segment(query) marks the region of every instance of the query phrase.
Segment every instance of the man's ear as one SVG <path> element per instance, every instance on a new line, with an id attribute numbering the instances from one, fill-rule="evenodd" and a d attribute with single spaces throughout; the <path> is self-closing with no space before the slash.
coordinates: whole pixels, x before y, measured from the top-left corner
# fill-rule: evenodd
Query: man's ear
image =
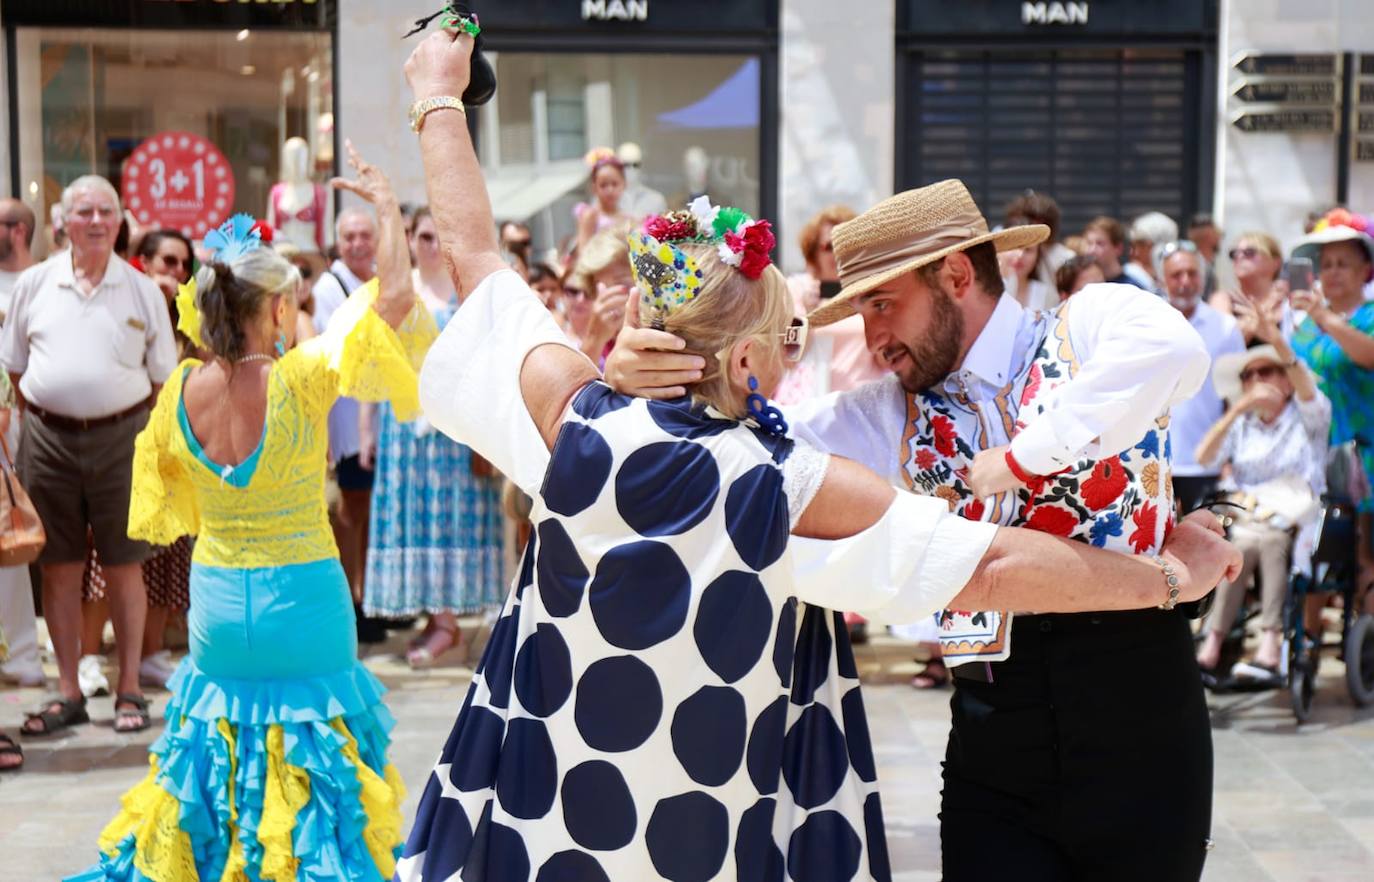
<path id="1" fill-rule="evenodd" d="M 941 280 L 947 282 L 947 290 L 953 299 L 960 300 L 968 294 L 975 280 L 975 276 L 971 261 L 964 251 L 956 251 L 946 257 L 940 272 Z"/>

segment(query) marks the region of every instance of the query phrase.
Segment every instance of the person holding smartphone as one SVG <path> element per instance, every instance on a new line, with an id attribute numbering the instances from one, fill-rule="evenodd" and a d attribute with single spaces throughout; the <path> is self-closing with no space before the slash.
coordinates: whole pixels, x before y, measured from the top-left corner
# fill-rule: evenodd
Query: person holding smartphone
<path id="1" fill-rule="evenodd" d="M 1300 240 L 1292 256 L 1316 261 L 1319 271 L 1320 290 L 1293 289 L 1290 306 L 1301 314 L 1292 338 L 1293 351 L 1317 374 L 1320 389 L 1332 402 L 1331 446 L 1353 443 L 1366 475 L 1374 475 L 1374 413 L 1369 406 L 1374 400 L 1374 303 L 1364 299 L 1364 288 L 1374 277 L 1374 240 L 1366 233 L 1339 221 L 1353 219 L 1333 212 L 1317 230 Z M 1366 484 L 1363 499 L 1359 500 L 1361 587 L 1366 589 L 1374 579 L 1374 563 L 1370 552 L 1371 524 L 1374 502 Z M 1364 610 L 1374 612 L 1374 595 L 1365 591 Z"/>

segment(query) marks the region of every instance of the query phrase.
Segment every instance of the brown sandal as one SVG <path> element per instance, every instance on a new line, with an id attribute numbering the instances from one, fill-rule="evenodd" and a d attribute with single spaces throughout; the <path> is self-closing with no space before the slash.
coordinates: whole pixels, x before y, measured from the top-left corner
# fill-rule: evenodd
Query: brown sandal
<path id="1" fill-rule="evenodd" d="M 925 690 L 943 688 L 950 682 L 950 674 L 948 668 L 939 659 L 929 661 L 912 679 L 911 684 L 913 688 Z"/>
<path id="2" fill-rule="evenodd" d="M 116 697 L 114 705 L 115 711 L 115 718 L 113 724 L 114 731 L 125 734 L 140 732 L 149 728 L 151 724 L 148 700 L 142 695 L 130 693 L 120 693 Z M 136 725 L 120 727 L 120 719 L 136 719 Z M 119 705 L 132 705 L 134 709 L 123 708 Z"/>
<path id="3" fill-rule="evenodd" d="M 26 713 L 26 720 L 20 731 L 22 737 L 45 737 L 75 725 L 89 722 L 85 698 L 73 699 L 62 697 L 55 697 L 45 702 L 38 711 Z M 36 721 L 42 725 L 41 729 L 31 728 L 30 724 Z"/>

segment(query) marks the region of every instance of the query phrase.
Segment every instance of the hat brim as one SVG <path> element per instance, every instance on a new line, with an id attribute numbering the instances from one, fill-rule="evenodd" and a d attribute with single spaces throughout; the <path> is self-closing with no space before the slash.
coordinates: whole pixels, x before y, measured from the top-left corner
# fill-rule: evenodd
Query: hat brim
<path id="1" fill-rule="evenodd" d="M 822 327 L 846 318 L 857 313 L 854 301 L 900 276 L 942 259 L 950 254 L 988 242 L 993 243 L 999 252 L 1023 248 L 1042 243 L 1049 238 L 1050 230 L 1046 225 L 1035 224 L 1013 227 L 977 236 L 937 251 L 921 255 L 890 269 L 862 279 L 842 288 L 837 295 L 821 304 L 808 315 L 808 322 L 813 327 Z"/>
<path id="2" fill-rule="evenodd" d="M 1324 245 L 1339 242 L 1357 242 L 1365 249 L 1370 261 L 1374 264 L 1374 237 L 1350 227 L 1335 225 L 1305 236 L 1297 243 L 1291 254 L 1291 258 L 1307 258 L 1315 264 L 1319 263 L 1321 250 Z"/>
<path id="3" fill-rule="evenodd" d="M 1266 344 L 1218 357 L 1214 363 L 1212 373 L 1213 387 L 1218 396 L 1234 404 L 1243 392 L 1243 386 L 1240 376 L 1247 366 L 1255 362 L 1266 361 L 1282 366 L 1283 360 L 1274 346 Z"/>

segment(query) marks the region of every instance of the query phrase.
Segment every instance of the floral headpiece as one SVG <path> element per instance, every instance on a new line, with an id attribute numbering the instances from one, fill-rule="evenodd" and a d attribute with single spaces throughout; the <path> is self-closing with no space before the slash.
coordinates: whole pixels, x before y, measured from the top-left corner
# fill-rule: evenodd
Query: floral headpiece
<path id="1" fill-rule="evenodd" d="M 1330 227 L 1339 226 L 1348 227 L 1364 233 L 1374 232 L 1374 223 L 1367 217 L 1351 212 L 1344 208 L 1335 208 L 1330 211 L 1314 225 L 1312 232 L 1320 232 Z"/>
<path id="2" fill-rule="evenodd" d="M 584 156 L 584 162 L 593 175 L 602 167 L 609 165 L 619 168 L 623 168 L 623 164 L 613 149 L 607 147 L 598 147 L 590 150 Z"/>
<path id="3" fill-rule="evenodd" d="M 629 235 L 631 267 L 643 302 L 658 314 L 655 324 L 677 307 L 694 299 L 702 287 L 702 271 L 693 259 L 677 246 L 681 244 L 713 244 L 722 262 L 737 269 L 751 280 L 758 280 L 771 262 L 770 253 L 776 244 L 769 221 L 754 219 L 740 208 L 713 206 L 707 196 L 700 196 L 685 209 L 646 218 L 642 230 Z"/>
<path id="4" fill-rule="evenodd" d="M 228 263 L 240 256 L 272 242 L 274 235 L 273 228 L 264 221 L 257 220 L 244 212 L 232 216 L 205 236 L 202 244 L 209 252 L 209 262 Z M 187 283 L 179 285 L 176 303 L 178 314 L 177 329 L 199 348 L 206 348 L 201 336 L 202 317 L 197 304 L 197 285 L 194 275 Z"/>

